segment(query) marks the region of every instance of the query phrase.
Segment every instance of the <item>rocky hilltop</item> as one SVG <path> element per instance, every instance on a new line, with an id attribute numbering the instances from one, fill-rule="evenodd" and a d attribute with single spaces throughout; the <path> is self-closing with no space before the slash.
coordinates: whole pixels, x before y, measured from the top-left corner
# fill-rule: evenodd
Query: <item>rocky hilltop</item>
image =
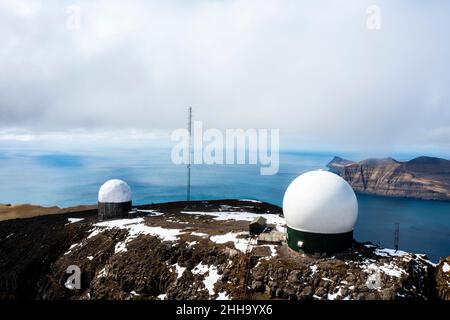
<path id="1" fill-rule="evenodd" d="M 335 156 L 334 158 L 327 166 L 329 170 L 343 177 L 353 188 L 357 192 L 377 195 L 397 197 L 404 197 L 431 200 L 450 200 L 450 160 L 430 157 L 420 157 L 407 161 L 398 161 L 392 158 L 376 159 L 367 159 L 360 162 L 355 162 Z"/>
<path id="2" fill-rule="evenodd" d="M 448 259 L 442 260 L 437 266 L 426 260 L 426 256 L 376 247 L 368 243 L 355 242 L 347 251 L 331 256 L 306 255 L 294 252 L 286 246 L 283 236 L 285 223 L 281 208 L 257 201 L 243 200 L 225 200 L 221 201 L 181 202 L 142 206 L 128 219 L 98 222 L 96 209 L 83 211 L 13 220 L 0 222 L 0 299 L 122 299 L 152 300 L 157 299 L 308 299 L 327 300 L 380 299 L 450 299 L 450 268 Z M 260 215 L 266 219 L 268 228 L 261 238 L 249 236 L 249 222 Z M 76 266 L 81 272 L 79 289 L 74 285 L 67 270 Z"/>

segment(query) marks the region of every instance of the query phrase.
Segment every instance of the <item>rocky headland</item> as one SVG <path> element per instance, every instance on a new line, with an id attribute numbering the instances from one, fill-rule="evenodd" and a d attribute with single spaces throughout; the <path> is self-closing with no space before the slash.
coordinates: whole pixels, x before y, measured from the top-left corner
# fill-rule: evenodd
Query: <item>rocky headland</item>
<path id="1" fill-rule="evenodd" d="M 356 192 L 384 196 L 414 198 L 428 200 L 450 200 L 450 160 L 424 156 L 407 161 L 398 161 L 392 158 L 376 159 L 368 159 L 358 162 L 336 157 L 329 162 L 327 166 L 329 170 L 343 177 L 353 188 Z"/>

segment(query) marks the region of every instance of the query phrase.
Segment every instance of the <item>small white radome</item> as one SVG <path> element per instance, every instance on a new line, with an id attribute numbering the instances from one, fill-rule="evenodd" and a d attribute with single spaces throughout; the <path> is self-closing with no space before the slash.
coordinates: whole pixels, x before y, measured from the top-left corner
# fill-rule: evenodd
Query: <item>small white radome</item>
<path id="1" fill-rule="evenodd" d="M 122 180 L 117 179 L 113 179 L 108 181 L 102 185 L 99 191 L 98 197 L 98 201 L 102 203 L 122 203 L 131 201 L 131 188 L 127 183 Z"/>

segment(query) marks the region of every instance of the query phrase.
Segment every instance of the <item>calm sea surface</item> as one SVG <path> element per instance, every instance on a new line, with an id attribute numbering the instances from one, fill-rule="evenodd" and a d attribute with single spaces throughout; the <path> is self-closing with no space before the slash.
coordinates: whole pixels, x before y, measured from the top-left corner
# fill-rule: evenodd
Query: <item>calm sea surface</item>
<path id="1" fill-rule="evenodd" d="M 133 192 L 133 201 L 137 204 L 178 200 L 184 200 L 186 193 L 186 167 L 173 165 L 170 159 L 170 150 L 164 149 L 130 150 L 110 149 L 63 153 L 47 152 L 41 150 L 0 148 L 0 203 L 30 203 L 49 206 L 56 205 L 64 207 L 82 204 L 96 204 L 98 190 L 101 184 L 111 178 L 123 179 L 129 183 Z M 359 205 L 359 216 L 355 231 L 355 238 L 360 241 L 369 241 L 393 248 L 395 222 L 400 223 L 400 249 L 420 253 L 426 253 L 432 261 L 437 261 L 440 256 L 450 255 L 450 202 L 437 202 L 358 195 Z M 334 153 L 283 152 L 280 156 L 280 169 L 278 175 L 268 176 L 261 176 L 259 167 L 250 165 L 194 165 L 192 169 L 192 199 L 252 198 L 281 205 L 284 191 L 294 178 L 305 171 L 323 168 L 333 157 Z"/>

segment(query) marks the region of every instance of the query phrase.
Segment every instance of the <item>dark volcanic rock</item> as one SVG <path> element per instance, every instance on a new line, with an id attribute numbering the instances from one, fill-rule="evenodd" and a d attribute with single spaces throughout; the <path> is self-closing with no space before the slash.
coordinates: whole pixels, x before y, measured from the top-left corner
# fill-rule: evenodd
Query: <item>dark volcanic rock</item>
<path id="1" fill-rule="evenodd" d="M 447 259 L 441 259 L 441 260 L 436 268 L 436 286 L 439 298 L 443 299 L 444 300 L 450 300 L 450 257 L 445 258 Z"/>
<path id="2" fill-rule="evenodd" d="M 249 242 L 248 221 L 229 219 L 216 220 L 207 213 L 228 210 L 245 214 L 249 211 L 260 214 L 279 214 L 281 210 L 271 205 L 228 200 L 221 203 L 217 201 L 191 203 L 191 210 L 204 214 L 182 214 L 186 209 L 186 203 L 159 204 L 144 207 L 149 210 L 158 210 L 158 214 L 98 223 L 96 211 L 73 214 L 66 214 L 5 221 L 0 223 L 0 299 L 163 299 L 214 299 L 218 298 L 277 299 L 433 299 L 449 299 L 448 286 L 450 273 L 447 260 L 440 263 L 436 269 L 423 256 L 381 249 L 371 245 L 354 242 L 353 247 L 332 257 L 302 255 L 289 249 L 285 243 L 271 247 L 255 244 L 253 259 L 244 259 L 245 244 Z M 81 273 L 81 286 L 78 290 L 70 286 L 68 266 L 79 266 Z M 76 223 L 69 223 L 67 218 L 84 218 Z M 213 239 L 225 236 L 226 242 Z M 243 267 L 248 260 L 248 272 Z"/>

